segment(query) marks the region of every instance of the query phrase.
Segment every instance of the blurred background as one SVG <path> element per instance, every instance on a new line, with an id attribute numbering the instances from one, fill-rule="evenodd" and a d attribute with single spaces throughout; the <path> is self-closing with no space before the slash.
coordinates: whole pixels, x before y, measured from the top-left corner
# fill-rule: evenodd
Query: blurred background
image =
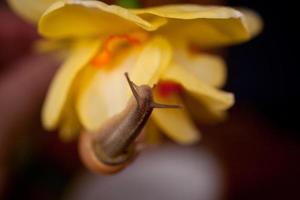
<path id="1" fill-rule="evenodd" d="M 265 24 L 263 33 L 251 42 L 229 48 L 226 54 L 228 67 L 228 80 L 225 89 L 236 94 L 236 104 L 231 110 L 228 120 L 215 126 L 199 125 L 203 133 L 203 138 L 199 145 L 191 147 L 180 147 L 171 143 L 142 153 L 135 163 L 122 173 L 108 177 L 99 176 L 86 171 L 78 159 L 76 143 L 64 143 L 59 140 L 57 134 L 47 133 L 41 127 L 39 118 L 41 106 L 49 83 L 59 64 L 48 56 L 35 54 L 31 49 L 32 42 L 38 37 L 33 26 L 25 22 L 13 13 L 3 0 L 0 4 L 0 199 L 154 199 L 199 199 L 203 200 L 290 199 L 300 199 L 299 188 L 300 169 L 299 104 L 299 67 L 297 42 L 298 44 L 297 15 L 291 2 L 250 0 L 223 1 L 213 0 L 159 0 L 155 1 L 141 0 L 140 5 L 147 6 L 175 3 L 223 4 L 231 6 L 251 8 L 261 14 Z"/>

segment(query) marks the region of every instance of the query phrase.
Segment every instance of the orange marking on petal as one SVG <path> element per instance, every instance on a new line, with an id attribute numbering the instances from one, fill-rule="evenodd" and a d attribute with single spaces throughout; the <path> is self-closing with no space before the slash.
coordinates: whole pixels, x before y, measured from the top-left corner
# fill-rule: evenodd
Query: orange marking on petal
<path id="1" fill-rule="evenodd" d="M 138 45 L 146 38 L 145 36 L 141 37 L 141 35 L 130 35 L 126 34 L 124 35 L 113 35 L 108 37 L 103 44 L 103 47 L 101 52 L 93 58 L 91 62 L 94 66 L 99 67 L 101 67 L 108 64 L 111 61 L 114 54 L 117 48 L 116 46 L 121 42 L 124 41 L 132 45 Z M 116 41 L 117 43 L 117 44 L 115 43 Z"/>
<path id="2" fill-rule="evenodd" d="M 100 67 L 109 63 L 111 59 L 111 55 L 112 56 L 110 52 L 106 51 L 102 51 L 99 55 L 95 56 L 93 60 L 90 62 L 95 66 Z"/>
<path id="3" fill-rule="evenodd" d="M 174 82 L 168 81 L 162 81 L 164 82 L 160 82 L 157 87 L 158 94 L 162 97 L 167 97 L 173 94 L 178 94 L 182 92 L 183 90 L 182 86 L 179 84 Z"/>

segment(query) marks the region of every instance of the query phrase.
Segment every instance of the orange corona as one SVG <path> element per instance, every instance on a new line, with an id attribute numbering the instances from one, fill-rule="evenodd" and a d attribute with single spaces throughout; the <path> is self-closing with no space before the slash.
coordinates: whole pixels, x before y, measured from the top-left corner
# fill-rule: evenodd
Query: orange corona
<path id="1" fill-rule="evenodd" d="M 158 94 L 162 97 L 167 97 L 175 93 L 178 94 L 182 92 L 183 90 L 182 86 L 179 84 L 174 82 L 168 81 L 163 81 L 159 83 L 158 84 L 157 88 Z"/>
<path id="2" fill-rule="evenodd" d="M 126 34 L 124 35 L 114 35 L 110 36 L 104 41 L 101 52 L 93 58 L 91 62 L 92 64 L 93 65 L 97 67 L 101 67 L 108 64 L 110 62 L 114 55 L 118 45 L 120 45 L 121 42 L 125 42 L 131 45 L 137 45 L 141 44 L 142 41 L 146 39 L 146 37 L 142 34 Z"/>

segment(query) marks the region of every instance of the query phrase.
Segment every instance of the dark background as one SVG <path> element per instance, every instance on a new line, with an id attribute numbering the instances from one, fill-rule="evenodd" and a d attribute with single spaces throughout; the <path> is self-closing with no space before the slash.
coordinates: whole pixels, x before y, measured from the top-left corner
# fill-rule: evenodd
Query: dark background
<path id="1" fill-rule="evenodd" d="M 243 6 L 251 8 L 261 14 L 264 21 L 264 30 L 261 35 L 249 43 L 244 44 L 230 48 L 230 52 L 228 61 L 229 71 L 228 88 L 234 91 L 236 95 L 237 101 L 253 105 L 256 108 L 270 119 L 274 125 L 290 130 L 286 133 L 298 140 L 300 127 L 299 126 L 299 71 L 299 47 L 298 49 L 299 40 L 298 19 L 295 1 L 271 1 L 249 0 L 229 0 L 227 5 L 234 6 Z"/>

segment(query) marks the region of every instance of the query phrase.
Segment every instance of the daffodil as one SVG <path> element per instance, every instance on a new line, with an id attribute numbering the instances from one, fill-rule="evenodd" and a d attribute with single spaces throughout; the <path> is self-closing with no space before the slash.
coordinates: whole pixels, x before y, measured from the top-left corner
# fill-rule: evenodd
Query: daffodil
<path id="1" fill-rule="evenodd" d="M 21 13 L 22 7 L 21 2 L 26 2 L 26 7 L 36 8 L 36 1 L 23 1 L 11 0 L 13 7 L 29 20 L 38 21 L 38 29 L 40 34 L 48 39 L 59 41 L 72 41 L 72 48 L 52 82 L 43 108 L 42 119 L 44 126 L 49 130 L 59 129 L 63 138 L 67 139 L 75 136 L 82 130 L 97 130 L 107 120 L 123 110 L 131 94 L 123 74 L 128 72 L 133 82 L 138 85 L 145 84 L 152 86 L 158 84 L 154 92 L 156 101 L 161 103 L 186 105 L 192 111 L 204 119 L 222 117 L 227 109 L 233 105 L 235 96 L 231 93 L 220 90 L 226 79 L 225 63 L 221 57 L 201 51 L 193 52 L 189 49 L 191 45 L 197 46 L 204 50 L 222 47 L 247 41 L 260 32 L 261 26 L 261 20 L 254 12 L 247 10 L 239 11 L 230 7 L 189 5 L 170 5 L 141 9 L 127 9 L 114 5 L 108 5 L 99 1 L 80 1 L 76 0 L 58 1 L 38 1 L 44 3 L 33 16 L 29 11 Z M 186 109 L 160 109 L 153 112 L 151 118 L 151 122 L 145 131 L 152 135 L 158 130 L 177 142 L 183 144 L 189 144 L 197 141 L 200 137 L 199 129 L 195 126 L 191 113 Z M 205 111 L 205 115 L 200 116 Z"/>

